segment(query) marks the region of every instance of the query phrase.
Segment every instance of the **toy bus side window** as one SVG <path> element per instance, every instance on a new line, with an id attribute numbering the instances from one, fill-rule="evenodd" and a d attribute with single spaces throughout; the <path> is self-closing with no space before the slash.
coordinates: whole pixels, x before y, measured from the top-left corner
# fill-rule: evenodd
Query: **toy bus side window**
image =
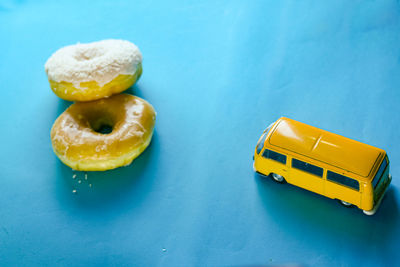
<path id="1" fill-rule="evenodd" d="M 314 165 L 310 164 L 306 162 L 301 161 L 294 158 L 292 160 L 292 167 L 309 173 L 315 175 L 319 177 L 322 177 L 323 173 L 323 169 Z"/>
<path id="2" fill-rule="evenodd" d="M 286 155 L 281 154 L 267 149 L 265 149 L 262 156 L 265 158 L 274 160 L 283 164 L 286 164 Z"/>
<path id="3" fill-rule="evenodd" d="M 327 180 L 340 184 L 355 190 L 359 191 L 359 183 L 358 181 L 353 179 L 336 173 L 329 171 L 327 173 Z"/>

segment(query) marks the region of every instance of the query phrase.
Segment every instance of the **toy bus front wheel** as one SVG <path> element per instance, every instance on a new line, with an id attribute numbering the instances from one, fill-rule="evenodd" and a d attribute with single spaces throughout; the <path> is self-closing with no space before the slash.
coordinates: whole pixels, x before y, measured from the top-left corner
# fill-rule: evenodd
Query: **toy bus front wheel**
<path id="1" fill-rule="evenodd" d="M 279 183 L 284 183 L 286 182 L 283 176 L 280 175 L 275 173 L 271 173 L 271 176 L 274 180 L 275 181 Z"/>

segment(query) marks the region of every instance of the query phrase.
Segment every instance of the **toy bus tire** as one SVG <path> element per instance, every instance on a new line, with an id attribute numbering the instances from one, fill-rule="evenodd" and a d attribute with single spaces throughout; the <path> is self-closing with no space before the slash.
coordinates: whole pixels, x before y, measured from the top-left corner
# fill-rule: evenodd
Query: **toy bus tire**
<path id="1" fill-rule="evenodd" d="M 353 206 L 354 205 L 350 203 L 345 201 L 341 200 L 338 199 L 339 203 L 343 206 L 349 208 Z"/>
<path id="2" fill-rule="evenodd" d="M 283 176 L 280 175 L 275 173 L 272 173 L 270 174 L 273 180 L 279 183 L 286 183 L 286 181 Z"/>

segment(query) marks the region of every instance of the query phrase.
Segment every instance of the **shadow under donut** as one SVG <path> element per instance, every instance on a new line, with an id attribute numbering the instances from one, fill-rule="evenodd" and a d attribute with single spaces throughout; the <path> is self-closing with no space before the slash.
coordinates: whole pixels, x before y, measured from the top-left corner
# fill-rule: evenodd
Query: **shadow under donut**
<path id="1" fill-rule="evenodd" d="M 59 99 L 57 111 L 57 117 L 63 113 L 73 102 L 68 101 L 61 99 Z"/>
<path id="2" fill-rule="evenodd" d="M 155 180 L 157 171 L 154 165 L 157 160 L 159 153 L 159 139 L 155 130 L 150 144 L 143 153 L 136 158 L 129 166 L 116 168 L 112 170 L 100 172 L 87 172 L 75 171 L 65 165 L 59 160 L 56 177 L 61 178 L 57 182 L 56 193 L 60 204 L 65 209 L 74 209 L 74 211 L 81 211 L 86 216 L 95 216 L 99 213 L 103 214 L 108 213 L 108 216 L 117 215 L 129 209 L 130 210 L 140 205 L 150 191 Z"/>
<path id="3" fill-rule="evenodd" d="M 130 87 L 126 90 L 121 93 L 124 93 L 129 94 L 145 99 L 147 101 L 145 95 L 144 97 L 140 88 L 142 87 L 140 86 L 136 83 L 134 85 Z"/>

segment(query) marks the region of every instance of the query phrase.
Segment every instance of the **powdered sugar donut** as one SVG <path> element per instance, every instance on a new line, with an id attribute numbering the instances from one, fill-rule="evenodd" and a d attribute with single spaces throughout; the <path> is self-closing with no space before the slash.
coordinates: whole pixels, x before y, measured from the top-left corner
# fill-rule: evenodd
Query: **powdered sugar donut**
<path id="1" fill-rule="evenodd" d="M 92 43 L 71 45 L 64 47 L 56 51 L 46 62 L 45 68 L 51 88 L 57 96 L 63 99 L 73 101 L 91 101 L 110 96 L 114 94 L 122 92 L 134 84 L 139 78 L 142 72 L 142 55 L 138 47 L 128 41 L 111 39 Z"/>

